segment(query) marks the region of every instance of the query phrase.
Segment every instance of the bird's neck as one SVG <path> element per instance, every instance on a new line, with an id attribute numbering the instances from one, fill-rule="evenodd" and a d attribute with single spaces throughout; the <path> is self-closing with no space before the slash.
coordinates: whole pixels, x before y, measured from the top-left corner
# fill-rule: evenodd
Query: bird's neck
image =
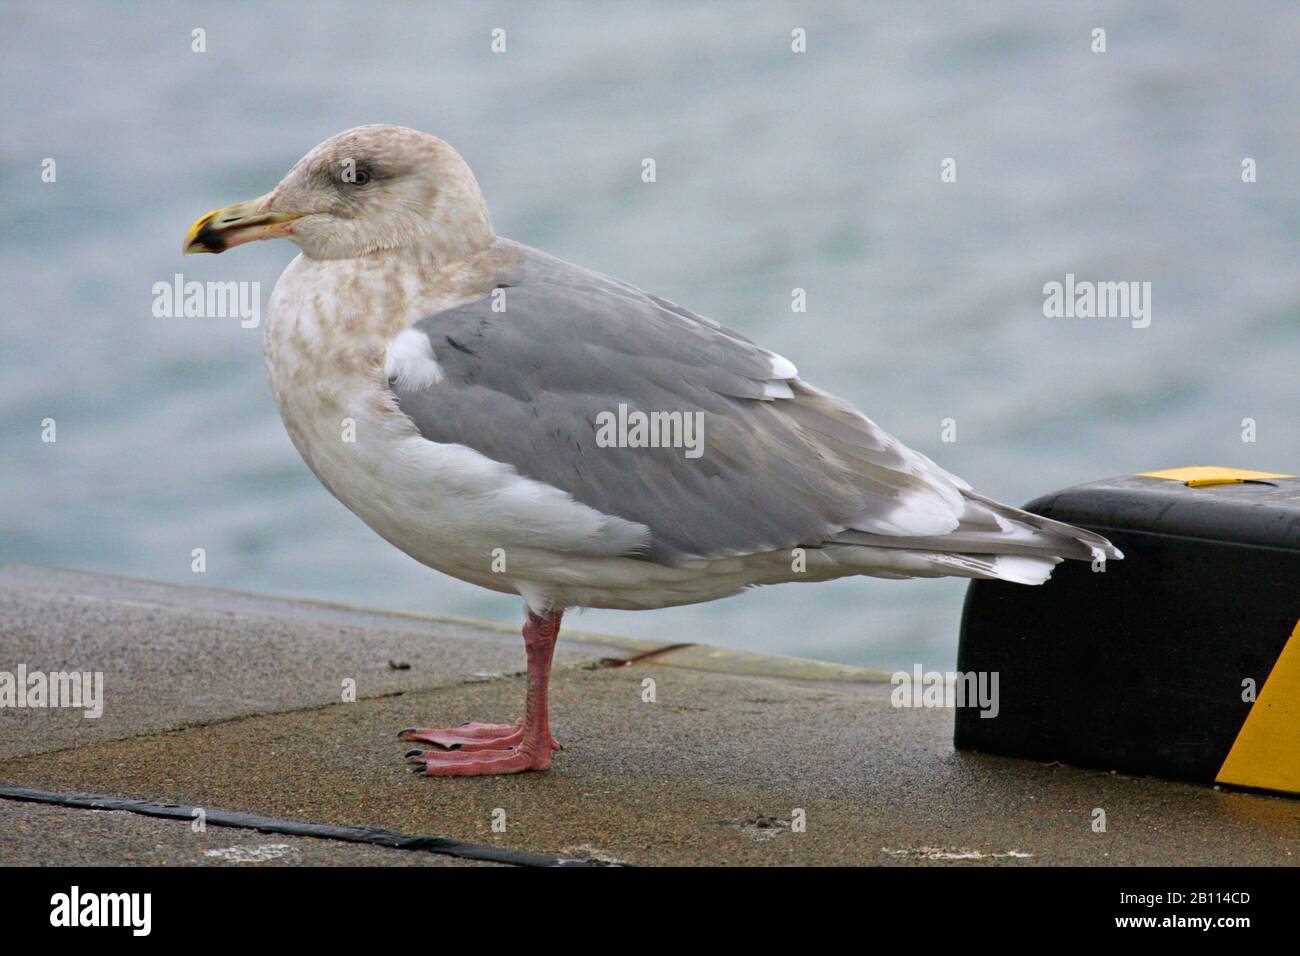
<path id="1" fill-rule="evenodd" d="M 270 312 L 271 325 L 285 323 L 309 335 L 350 336 L 367 341 L 379 357 L 390 339 L 419 319 L 488 295 L 496 287 L 517 282 L 523 259 L 522 246 L 492 236 L 484 245 L 465 254 L 418 246 L 380 249 L 366 255 L 345 259 L 322 260 L 301 256 L 291 264 L 277 284 Z"/>
<path id="2" fill-rule="evenodd" d="M 395 253 L 403 253 L 413 261 L 438 269 L 446 268 L 483 253 L 496 239 L 485 205 L 477 208 L 459 209 L 451 216 L 434 215 L 425 232 L 415 241 L 402 248 L 390 250 Z"/>
<path id="3" fill-rule="evenodd" d="M 465 167 L 462 175 L 449 177 L 441 183 L 420 231 L 410 244 L 412 254 L 425 256 L 424 262 L 441 268 L 477 255 L 487 249 L 496 239 L 485 199 L 471 172 Z"/>

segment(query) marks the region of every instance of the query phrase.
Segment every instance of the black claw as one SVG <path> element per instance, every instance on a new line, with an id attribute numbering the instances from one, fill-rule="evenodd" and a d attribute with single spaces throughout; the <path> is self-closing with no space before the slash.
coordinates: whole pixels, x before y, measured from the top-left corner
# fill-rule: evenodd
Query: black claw
<path id="1" fill-rule="evenodd" d="M 398 733 L 399 738 L 403 737 L 405 734 L 418 732 L 419 728 L 412 727 L 410 728 L 406 728 L 402 730 Z"/>
<path id="2" fill-rule="evenodd" d="M 423 751 L 417 748 L 418 749 L 413 749 L 405 753 L 404 756 L 408 758 L 421 755 Z"/>
<path id="3" fill-rule="evenodd" d="M 417 765 L 412 768 L 412 773 L 419 775 L 426 775 L 426 767 L 423 765 Z"/>

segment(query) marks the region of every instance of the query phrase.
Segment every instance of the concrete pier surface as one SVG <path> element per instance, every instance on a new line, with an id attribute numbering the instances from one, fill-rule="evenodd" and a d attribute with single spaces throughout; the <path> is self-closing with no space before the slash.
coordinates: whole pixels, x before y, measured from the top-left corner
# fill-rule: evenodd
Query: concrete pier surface
<path id="1" fill-rule="evenodd" d="M 465 779 L 416 777 L 403 761 L 402 727 L 513 719 L 522 710 L 524 653 L 517 631 L 486 624 L 8 564 L 0 566 L 0 672 L 102 672 L 104 713 L 96 719 L 70 708 L 0 707 L 0 828 L 0 865 L 495 865 L 502 850 L 527 858 L 654 864 L 793 864 L 1015 866 L 1072 864 L 1285 865 L 1300 862 L 1300 800 L 953 751 L 951 710 L 894 708 L 886 673 L 723 650 L 689 643 L 695 635 L 648 635 L 641 641 L 564 631 L 552 683 L 552 729 L 565 748 L 547 773 Z M 283 821 L 434 837 L 470 851 L 462 855 L 351 842 L 326 836 L 210 825 L 199 829 L 189 820 L 64 805 L 59 795 L 90 794 Z M 44 803 L 13 799 L 17 787 L 48 792 Z M 1097 808 L 1105 811 L 1105 832 L 1094 830 Z"/>

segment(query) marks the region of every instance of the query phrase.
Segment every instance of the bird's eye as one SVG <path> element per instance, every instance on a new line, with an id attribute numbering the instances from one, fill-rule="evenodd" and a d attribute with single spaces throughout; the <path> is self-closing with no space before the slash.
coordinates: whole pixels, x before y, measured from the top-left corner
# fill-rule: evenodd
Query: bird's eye
<path id="1" fill-rule="evenodd" d="M 370 181 L 371 177 L 369 170 L 363 167 L 358 167 L 354 172 L 352 182 L 357 185 L 364 185 Z"/>

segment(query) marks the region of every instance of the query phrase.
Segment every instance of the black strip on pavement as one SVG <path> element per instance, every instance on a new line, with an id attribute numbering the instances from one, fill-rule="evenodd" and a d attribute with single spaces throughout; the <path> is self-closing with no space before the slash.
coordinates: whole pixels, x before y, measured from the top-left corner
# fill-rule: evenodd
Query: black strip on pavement
<path id="1" fill-rule="evenodd" d="M 394 849 L 426 852 L 465 859 L 533 867 L 608 865 L 600 861 L 570 859 L 464 842 L 448 838 L 416 835 L 372 827 L 355 827 L 317 824 L 204 807 L 202 811 L 206 823 L 210 825 L 381 846 Z M 194 806 L 80 793 L 64 793 L 15 786 L 0 782 L 0 799 L 48 804 L 80 809 L 124 811 L 146 816 L 192 821 L 198 808 Z"/>

